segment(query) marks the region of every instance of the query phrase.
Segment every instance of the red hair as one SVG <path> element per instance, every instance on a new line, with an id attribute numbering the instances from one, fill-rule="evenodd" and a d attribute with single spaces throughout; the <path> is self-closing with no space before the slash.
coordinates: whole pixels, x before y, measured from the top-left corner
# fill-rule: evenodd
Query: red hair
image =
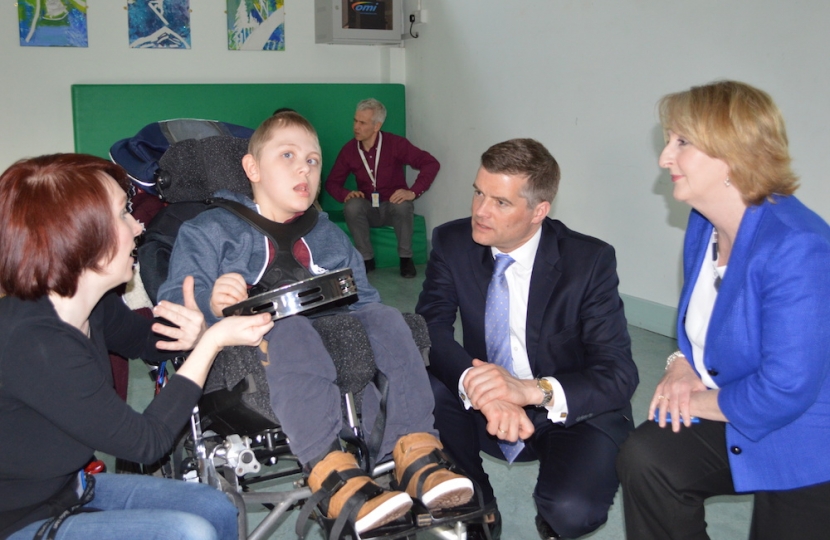
<path id="1" fill-rule="evenodd" d="M 68 298 L 76 294 L 78 279 L 84 270 L 100 271 L 103 263 L 111 260 L 117 250 L 117 236 L 107 184 L 107 176 L 112 177 L 125 192 L 128 187 L 127 175 L 120 166 L 98 157 L 80 154 L 56 154 L 21 160 L 9 167 L 0 177 L 0 288 L 6 294 L 30 301 L 52 292 Z"/>

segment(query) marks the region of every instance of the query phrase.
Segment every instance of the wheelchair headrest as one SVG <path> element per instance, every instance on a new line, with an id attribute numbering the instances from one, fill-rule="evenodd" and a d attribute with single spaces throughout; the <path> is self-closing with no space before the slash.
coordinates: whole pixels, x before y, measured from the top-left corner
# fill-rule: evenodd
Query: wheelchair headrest
<path id="1" fill-rule="evenodd" d="M 189 139 L 172 144 L 159 161 L 159 166 L 157 187 L 162 198 L 169 202 L 201 201 L 210 197 L 218 190 L 223 188 L 252 197 L 251 185 L 241 165 L 242 158 L 247 152 L 248 140 L 229 136 L 214 136 L 201 139 Z"/>
<path id="2" fill-rule="evenodd" d="M 133 183 L 152 195 L 158 195 L 156 187 L 160 160 L 172 145 L 178 142 L 189 140 L 198 140 L 218 136 L 247 139 L 253 134 L 253 130 L 246 127 L 219 121 L 192 119 L 185 118 L 159 121 L 147 125 L 134 136 L 117 141 L 109 148 L 112 161 L 122 166 L 129 174 Z M 207 198 L 203 195 L 200 199 Z"/>

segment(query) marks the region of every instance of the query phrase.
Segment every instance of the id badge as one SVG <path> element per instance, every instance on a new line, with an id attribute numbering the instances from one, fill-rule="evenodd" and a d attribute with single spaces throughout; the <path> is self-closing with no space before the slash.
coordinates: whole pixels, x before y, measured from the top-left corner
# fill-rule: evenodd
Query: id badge
<path id="1" fill-rule="evenodd" d="M 372 207 L 375 208 L 379 208 L 379 204 L 380 202 L 379 197 L 379 193 L 374 191 L 371 195 Z"/>

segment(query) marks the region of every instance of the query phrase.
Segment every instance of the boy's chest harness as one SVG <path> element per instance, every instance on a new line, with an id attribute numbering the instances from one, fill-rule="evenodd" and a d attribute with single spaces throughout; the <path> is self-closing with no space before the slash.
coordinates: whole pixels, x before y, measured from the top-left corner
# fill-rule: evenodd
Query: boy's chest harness
<path id="1" fill-rule="evenodd" d="M 269 312 L 274 320 L 297 314 L 308 315 L 358 301 L 357 292 L 351 269 L 346 268 L 315 276 L 295 258 L 293 247 L 296 242 L 311 231 L 318 221 L 318 211 L 312 206 L 303 215 L 289 223 L 277 223 L 267 219 L 244 205 L 227 199 L 212 199 L 212 206 L 226 209 L 239 217 L 263 234 L 272 242 L 275 250 L 274 256 L 258 283 L 249 289 L 248 299 L 223 309 L 223 316 L 246 315 Z"/>
<path id="2" fill-rule="evenodd" d="M 210 201 L 213 206 L 226 209 L 245 221 L 267 237 L 273 244 L 275 253 L 263 276 L 249 291 L 250 297 L 287 285 L 313 277 L 312 273 L 295 258 L 293 250 L 294 244 L 313 229 L 318 219 L 318 211 L 312 206 L 298 218 L 288 223 L 278 223 L 265 218 L 243 204 L 227 199 L 216 198 Z"/>

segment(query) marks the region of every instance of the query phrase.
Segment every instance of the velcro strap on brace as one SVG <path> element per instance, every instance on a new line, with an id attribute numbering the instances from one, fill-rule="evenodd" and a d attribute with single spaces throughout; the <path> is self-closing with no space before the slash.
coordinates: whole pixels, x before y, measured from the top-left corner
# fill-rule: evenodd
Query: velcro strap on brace
<path id="1" fill-rule="evenodd" d="M 305 503 L 298 517 L 295 527 L 295 532 L 300 540 L 304 538 L 305 525 L 315 507 L 319 505 L 322 511 L 327 515 L 328 511 L 326 502 L 350 480 L 359 477 L 365 477 L 366 473 L 358 467 L 341 471 L 332 471 L 323 481 L 319 490 L 314 493 Z M 383 493 L 383 489 L 372 482 L 367 482 L 347 500 L 335 521 L 330 538 L 336 540 L 348 523 L 354 531 L 356 517 L 363 504 L 370 499 Z"/>
<path id="2" fill-rule="evenodd" d="M 436 448 L 426 455 L 419 458 L 410 464 L 405 470 L 400 483 L 400 489 L 406 490 L 414 475 L 422 468 L 432 464 L 419 477 L 416 489 L 416 497 L 420 499 L 423 494 L 423 486 L 426 480 L 432 473 L 442 469 L 451 469 L 452 463 L 446 455 L 441 450 Z"/>

